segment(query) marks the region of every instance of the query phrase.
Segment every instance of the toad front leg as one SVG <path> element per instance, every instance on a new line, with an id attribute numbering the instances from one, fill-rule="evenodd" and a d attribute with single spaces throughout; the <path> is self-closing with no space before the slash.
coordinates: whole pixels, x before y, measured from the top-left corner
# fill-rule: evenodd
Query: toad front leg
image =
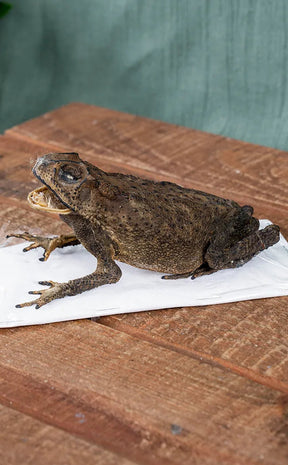
<path id="1" fill-rule="evenodd" d="M 37 291 L 30 291 L 29 294 L 40 294 L 40 297 L 32 301 L 16 305 L 17 308 L 21 308 L 35 304 L 37 309 L 53 300 L 65 297 L 66 296 L 71 296 L 76 295 L 88 290 L 107 284 L 111 284 L 117 282 L 121 276 L 121 271 L 117 264 L 112 259 L 108 260 L 104 260 L 100 258 L 98 258 L 96 271 L 83 277 L 72 280 L 65 283 L 59 283 L 51 281 L 40 281 L 39 284 L 49 286 L 48 289 Z"/>
<path id="2" fill-rule="evenodd" d="M 7 238 L 12 237 L 20 238 L 28 241 L 33 242 L 29 246 L 24 248 L 22 252 L 27 252 L 30 250 L 40 247 L 42 247 L 44 250 L 43 256 L 38 260 L 42 261 L 46 261 L 49 257 L 52 251 L 57 248 L 61 248 L 65 247 L 79 244 L 79 240 L 75 236 L 74 234 L 62 235 L 54 237 L 49 237 L 33 235 L 27 232 L 17 234 L 11 234 L 6 236 Z"/>
<path id="3" fill-rule="evenodd" d="M 80 217 L 76 214 L 71 214 L 64 217 L 64 221 L 74 230 L 75 234 L 74 238 L 80 242 L 88 251 L 97 258 L 97 267 L 95 272 L 80 278 L 75 279 L 64 283 L 59 283 L 52 281 L 40 281 L 39 284 L 48 285 L 50 288 L 39 291 L 30 291 L 30 294 L 40 294 L 40 297 L 30 302 L 19 304 L 15 307 L 20 308 L 27 306 L 34 305 L 38 308 L 56 299 L 76 295 L 88 290 L 107 284 L 111 284 L 117 282 L 120 278 L 122 273 L 120 269 L 113 259 L 113 248 L 110 239 L 101 229 L 99 225 L 90 224 L 88 220 Z"/>

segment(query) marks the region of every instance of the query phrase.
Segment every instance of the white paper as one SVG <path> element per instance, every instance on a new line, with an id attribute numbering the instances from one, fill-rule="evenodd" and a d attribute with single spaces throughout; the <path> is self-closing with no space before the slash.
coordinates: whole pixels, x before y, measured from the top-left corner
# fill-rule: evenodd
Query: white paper
<path id="1" fill-rule="evenodd" d="M 38 260 L 43 254 L 42 248 L 32 250 L 26 253 L 22 253 L 25 243 L 0 249 L 0 303 L 0 327 L 8 327 L 38 324 L 131 312 L 186 306 L 198 306 L 278 296 L 288 295 L 288 243 L 281 234 L 280 242 L 262 252 L 240 268 L 223 270 L 195 279 L 161 280 L 163 274 L 140 269 L 118 262 L 123 274 L 118 283 L 105 285 L 78 295 L 55 300 L 37 310 L 34 306 L 17 309 L 14 305 L 35 299 L 37 296 L 29 295 L 27 291 L 45 289 L 37 282 L 48 280 L 62 282 L 91 273 L 96 267 L 96 259 L 80 245 L 54 250 L 46 263 Z M 261 220 L 261 229 L 271 222 L 267 220 Z"/>

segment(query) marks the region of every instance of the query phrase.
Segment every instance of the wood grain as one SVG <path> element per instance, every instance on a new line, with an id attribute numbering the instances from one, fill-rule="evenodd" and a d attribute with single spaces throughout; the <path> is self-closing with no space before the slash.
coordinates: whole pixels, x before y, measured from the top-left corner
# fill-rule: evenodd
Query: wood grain
<path id="1" fill-rule="evenodd" d="M 0 405 L 0 419 L 1 423 L 0 438 L 0 451 L 1 463 L 8 465 L 17 465 L 21 463 L 28 465 L 78 465 L 81 463 L 88 465 L 110 465 L 132 465 L 134 463 L 99 447 L 84 440 L 67 433 L 61 429 L 53 427 L 11 408 Z M 83 419 L 80 413 L 76 413 L 75 420 L 81 423 Z"/>
<path id="2" fill-rule="evenodd" d="M 110 454 L 141 464 L 276 464 L 287 464 L 288 395 L 287 297 L 201 307 L 183 308 L 104 317 L 95 322 L 85 321 L 0 331 L 0 372 L 1 378 L 0 403 L 13 409 L 80 441 L 87 441 Z M 131 173 L 155 179 L 165 179 L 233 199 L 242 204 L 253 204 L 257 216 L 266 217 L 280 225 L 282 232 L 288 236 L 287 193 L 288 158 L 286 153 L 168 124 L 82 104 L 72 104 L 10 129 L 0 140 L 0 185 L 1 217 L 0 241 L 6 245 L 5 235 L 13 230 L 58 234 L 68 230 L 56 216 L 31 211 L 25 200 L 28 192 L 38 184 L 31 173 L 31 161 L 41 154 L 53 151 L 79 151 L 80 155 L 105 170 Z M 82 424 L 74 420 L 77 411 L 85 416 Z"/>
<path id="3" fill-rule="evenodd" d="M 286 414 L 285 397 L 276 391 L 262 386 L 207 363 L 112 329 L 89 321 L 81 321 L 39 327 L 23 328 L 1 331 L 1 351 L 3 359 L 0 367 L 1 383 L 0 401 L 25 413 L 61 428 L 140 463 L 155 464 L 185 463 L 189 464 L 212 463 L 238 464 L 267 463 L 281 463 L 288 451 L 288 445 L 279 448 L 280 440 L 285 440 Z M 82 413 L 83 424 L 76 420 L 76 412 Z M 179 434 L 173 434 L 173 425 L 179 425 Z"/>
<path id="4" fill-rule="evenodd" d="M 183 352 L 193 354 L 197 357 L 213 361 L 232 371 L 266 385 L 277 387 L 284 392 L 288 392 L 288 362 L 287 329 L 288 322 L 287 307 L 287 297 L 273 299 L 262 299 L 257 302 L 240 302 L 202 307 L 184 308 L 158 311 L 155 315 L 150 312 L 111 316 L 102 318 L 101 323 L 126 332 L 167 347 L 178 345 Z"/>

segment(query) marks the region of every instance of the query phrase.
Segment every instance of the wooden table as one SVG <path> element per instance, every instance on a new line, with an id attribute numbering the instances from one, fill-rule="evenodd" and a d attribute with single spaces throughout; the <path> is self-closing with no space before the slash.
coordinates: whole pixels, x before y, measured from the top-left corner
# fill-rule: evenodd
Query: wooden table
<path id="1" fill-rule="evenodd" d="M 288 324 L 287 301 L 286 297 L 203 307 L 183 308 L 105 317 L 96 321 L 86 320 L 4 330 L 0 332 L 1 363 L 0 413 L 1 417 L 0 454 L 2 464 L 86 464 L 217 465 L 288 464 L 288 355 L 287 332 Z M 8 130 L 0 139 L 1 244 L 5 243 L 5 234 L 16 230 L 58 234 L 67 230 L 64 224 L 51 215 L 31 210 L 25 199 L 28 192 L 39 184 L 30 172 L 35 157 L 48 152 L 75 151 L 104 170 L 121 171 L 155 179 L 168 180 L 233 199 L 242 204 L 252 204 L 258 217 L 267 218 L 280 225 L 284 235 L 288 236 L 287 193 L 288 158 L 286 153 L 185 128 L 83 104 L 74 103 Z"/>

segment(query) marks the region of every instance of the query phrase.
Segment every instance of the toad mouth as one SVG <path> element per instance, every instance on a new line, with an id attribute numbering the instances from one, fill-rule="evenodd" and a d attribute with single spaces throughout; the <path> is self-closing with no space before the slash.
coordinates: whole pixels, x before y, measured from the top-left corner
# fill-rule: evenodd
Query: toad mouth
<path id="1" fill-rule="evenodd" d="M 55 213 L 59 213 L 63 215 L 71 213 L 71 210 L 63 205 L 53 193 L 52 191 L 45 186 L 36 189 L 29 193 L 27 199 L 31 207 L 36 209 L 43 210 L 47 212 Z"/>

